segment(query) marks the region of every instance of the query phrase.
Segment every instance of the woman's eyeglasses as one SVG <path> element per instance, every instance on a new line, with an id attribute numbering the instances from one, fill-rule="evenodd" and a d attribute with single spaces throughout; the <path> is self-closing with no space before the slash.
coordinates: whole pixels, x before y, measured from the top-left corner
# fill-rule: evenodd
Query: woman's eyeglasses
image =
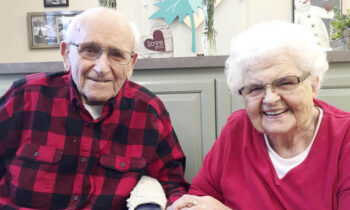
<path id="1" fill-rule="evenodd" d="M 289 76 L 277 79 L 270 83 L 264 84 L 253 84 L 245 86 L 239 89 L 238 92 L 240 95 L 252 97 L 260 97 L 264 95 L 267 86 L 270 85 L 272 89 L 276 89 L 278 91 L 289 91 L 295 89 L 299 84 L 300 83 L 305 80 L 310 76 L 310 73 L 309 73 L 299 76 Z"/>

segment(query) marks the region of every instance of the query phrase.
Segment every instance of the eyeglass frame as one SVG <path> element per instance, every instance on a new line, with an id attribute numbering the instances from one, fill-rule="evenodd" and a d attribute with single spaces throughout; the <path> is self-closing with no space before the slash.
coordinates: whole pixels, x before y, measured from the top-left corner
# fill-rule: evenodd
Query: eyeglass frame
<path id="1" fill-rule="evenodd" d="M 81 55 L 84 58 L 89 60 L 94 61 L 98 60 L 102 55 L 105 52 L 108 58 L 110 54 L 110 51 L 112 50 L 108 50 L 103 48 L 99 45 L 93 42 L 89 42 L 81 43 L 78 44 L 73 42 L 68 42 L 69 45 L 73 45 L 73 46 L 77 47 L 79 55 L 80 55 L 80 50 L 79 49 L 82 44 L 86 44 L 90 43 L 95 44 L 99 46 L 100 50 L 97 57 L 94 59 L 89 58 Z M 112 59 L 112 60 L 116 62 L 120 65 L 128 65 L 132 59 L 135 55 L 135 52 L 133 51 L 130 52 L 118 49 L 115 49 L 121 52 L 122 52 L 126 53 L 130 55 L 130 59 L 129 60 L 126 64 L 122 63 L 118 63 L 118 62 Z"/>
<path id="2" fill-rule="evenodd" d="M 247 87 L 255 85 L 261 85 L 263 87 L 264 91 L 266 91 L 266 87 L 269 85 L 271 85 L 272 88 L 275 88 L 276 85 L 274 85 L 275 82 L 288 77 L 293 77 L 297 78 L 297 82 L 296 87 L 302 82 L 306 80 L 311 74 L 309 73 L 310 72 L 306 73 L 300 76 L 288 76 L 280 78 L 277 79 L 271 82 L 264 84 L 252 84 L 244 86 L 239 89 L 238 90 L 239 95 L 245 95 L 245 96 L 250 94 L 243 94 L 243 90 Z"/>

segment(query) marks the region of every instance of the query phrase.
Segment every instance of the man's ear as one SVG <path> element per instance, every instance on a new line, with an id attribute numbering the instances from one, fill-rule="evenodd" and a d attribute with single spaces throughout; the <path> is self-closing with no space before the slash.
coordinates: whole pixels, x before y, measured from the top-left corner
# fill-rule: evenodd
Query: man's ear
<path id="1" fill-rule="evenodd" d="M 136 62 L 138 55 L 136 52 L 132 58 L 132 68 L 133 70 L 135 63 L 136 65 Z"/>
<path id="2" fill-rule="evenodd" d="M 62 58 L 63 56 L 64 68 L 67 72 L 68 71 L 70 70 L 70 66 L 69 53 L 70 52 L 69 49 L 69 44 L 68 44 L 65 42 L 61 42 L 60 47 L 60 51 Z"/>
<path id="3" fill-rule="evenodd" d="M 313 79 L 312 84 L 312 86 L 313 98 L 317 98 L 318 97 L 319 87 L 320 80 L 318 76 L 317 76 Z"/>
<path id="4" fill-rule="evenodd" d="M 132 58 L 131 63 L 131 68 L 128 70 L 127 75 L 127 79 L 130 79 L 133 72 L 134 66 L 135 66 L 138 55 L 136 52 Z"/>

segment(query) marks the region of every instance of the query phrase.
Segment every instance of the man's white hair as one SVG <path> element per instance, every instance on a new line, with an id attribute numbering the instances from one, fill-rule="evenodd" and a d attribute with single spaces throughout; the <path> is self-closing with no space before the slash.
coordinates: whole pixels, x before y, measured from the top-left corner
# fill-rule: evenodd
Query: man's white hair
<path id="1" fill-rule="evenodd" d="M 227 81 L 230 91 L 237 93 L 237 91 L 243 84 L 243 72 L 248 70 L 251 65 L 267 62 L 271 62 L 276 56 L 285 55 L 292 59 L 297 66 L 302 72 L 309 73 L 313 79 L 319 77 L 319 89 L 325 72 L 329 69 L 326 53 L 317 43 L 312 33 L 299 25 L 281 21 L 272 21 L 264 23 L 258 24 L 232 38 L 230 54 L 225 64 L 225 72 Z"/>
<path id="2" fill-rule="evenodd" d="M 85 17 L 90 17 L 95 15 L 100 12 L 108 12 L 116 16 L 116 17 L 120 16 L 126 20 L 129 24 L 133 34 L 134 40 L 133 52 L 137 52 L 140 42 L 140 34 L 138 29 L 136 25 L 124 16 L 118 12 L 116 10 L 103 7 L 95 7 L 97 8 L 92 8 L 85 11 L 75 16 L 72 21 L 69 25 L 64 35 L 64 41 L 68 43 L 72 41 L 73 41 L 74 37 L 79 30 L 80 28 L 80 24 L 82 24 L 82 19 L 83 21 Z"/>

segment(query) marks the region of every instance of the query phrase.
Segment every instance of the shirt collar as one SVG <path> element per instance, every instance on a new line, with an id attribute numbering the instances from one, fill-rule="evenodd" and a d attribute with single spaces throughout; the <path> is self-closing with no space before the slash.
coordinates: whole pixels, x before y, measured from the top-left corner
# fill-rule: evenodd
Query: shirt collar
<path id="1" fill-rule="evenodd" d="M 73 80 L 72 76 L 71 71 L 69 72 L 68 81 L 70 93 L 70 100 L 75 108 L 79 108 L 78 109 L 82 107 L 82 103 L 79 96 L 77 87 L 76 86 Z"/>

